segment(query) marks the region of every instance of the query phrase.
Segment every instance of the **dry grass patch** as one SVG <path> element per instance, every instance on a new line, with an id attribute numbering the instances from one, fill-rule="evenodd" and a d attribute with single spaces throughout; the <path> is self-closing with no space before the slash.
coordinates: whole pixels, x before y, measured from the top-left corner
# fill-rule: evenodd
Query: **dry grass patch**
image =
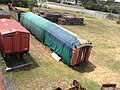
<path id="1" fill-rule="evenodd" d="M 53 90 L 55 87 L 60 86 L 64 88 L 69 87 L 69 86 L 72 82 L 72 80 L 76 79 L 81 82 L 81 84 L 85 87 L 90 89 L 88 90 L 97 90 L 101 87 L 100 86 L 91 80 L 87 79 L 84 77 L 83 77 L 82 73 L 77 72 L 79 71 L 74 70 L 71 68 L 67 66 L 61 62 L 58 62 L 56 61 L 50 56 L 51 52 L 47 46 L 43 45 L 32 36 L 31 39 L 31 45 L 30 52 L 31 56 L 30 56 L 33 61 L 34 61 L 34 65 L 30 67 L 27 67 L 22 70 L 16 70 L 12 72 L 6 73 L 5 72 L 5 77 L 6 77 L 16 85 L 19 90 L 49 90 Z"/>

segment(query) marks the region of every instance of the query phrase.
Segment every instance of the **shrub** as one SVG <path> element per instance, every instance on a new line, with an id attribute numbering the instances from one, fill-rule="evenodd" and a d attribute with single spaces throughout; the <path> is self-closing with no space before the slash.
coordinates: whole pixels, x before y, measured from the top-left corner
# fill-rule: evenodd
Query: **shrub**
<path id="1" fill-rule="evenodd" d="M 95 4 L 91 1 L 90 1 L 85 4 L 84 5 L 84 6 L 86 9 L 95 10 Z"/>
<path id="2" fill-rule="evenodd" d="M 119 14 L 120 12 L 120 3 L 113 3 L 115 4 L 111 3 L 113 4 L 110 3 L 114 1 L 109 1 L 109 2 L 111 5 L 104 3 L 101 2 L 95 3 L 89 0 L 89 1 L 82 5 L 84 5 L 84 8 L 91 10 L 95 10 L 100 11 L 109 12 Z"/>
<path id="3" fill-rule="evenodd" d="M 116 23 L 120 24 L 120 16 L 119 19 Z"/>
<path id="4" fill-rule="evenodd" d="M 7 4 L 9 1 L 10 0 L 0 0 L 0 4 Z"/>
<path id="5" fill-rule="evenodd" d="M 14 6 L 23 7 L 28 7 L 28 4 L 27 0 L 11 0 Z"/>
<path id="6" fill-rule="evenodd" d="M 109 14 L 105 17 L 111 20 L 112 20 L 116 17 L 114 15 L 110 14 Z"/>
<path id="7" fill-rule="evenodd" d="M 28 6 L 28 5 L 27 1 L 21 0 L 20 5 L 18 6 L 23 7 L 27 8 Z"/>
<path id="8" fill-rule="evenodd" d="M 99 3 L 94 3 L 91 1 L 90 1 L 88 2 L 83 6 L 87 9 L 94 10 L 102 11 L 101 10 L 103 9 L 103 5 Z"/>
<path id="9" fill-rule="evenodd" d="M 108 10 L 109 6 L 108 5 L 104 5 L 102 11 L 107 12 L 109 12 L 109 8 Z"/>
<path id="10" fill-rule="evenodd" d="M 90 0 L 81 0 L 83 5 L 84 5 L 89 2 L 93 2 Z"/>
<path id="11" fill-rule="evenodd" d="M 30 10 L 31 12 L 36 3 L 36 0 L 27 0 L 28 6 Z"/>
<path id="12" fill-rule="evenodd" d="M 118 14 L 120 13 L 120 5 L 114 5 L 113 7 L 113 11 L 111 12 Z"/>
<path id="13" fill-rule="evenodd" d="M 94 4 L 95 6 L 94 5 L 95 9 L 95 10 L 102 11 L 103 7 L 103 5 L 99 3 Z"/>

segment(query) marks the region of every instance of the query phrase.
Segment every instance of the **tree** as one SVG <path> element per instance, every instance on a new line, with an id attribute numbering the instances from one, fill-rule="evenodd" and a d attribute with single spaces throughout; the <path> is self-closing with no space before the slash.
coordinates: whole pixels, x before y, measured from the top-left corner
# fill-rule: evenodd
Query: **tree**
<path id="1" fill-rule="evenodd" d="M 82 0 L 80 1 L 84 4 L 83 5 L 89 2 L 97 3 L 96 2 L 98 1 L 94 0 Z"/>
<path id="2" fill-rule="evenodd" d="M 75 0 L 75 5 L 77 5 L 78 0 Z"/>
<path id="3" fill-rule="evenodd" d="M 92 1 L 90 0 L 81 0 L 83 5 L 87 4 L 85 3 Z"/>
<path id="4" fill-rule="evenodd" d="M 14 6 L 23 7 L 28 7 L 28 3 L 27 0 L 8 0 L 13 3 Z"/>
<path id="5" fill-rule="evenodd" d="M 28 8 L 29 8 L 31 12 L 33 8 L 37 2 L 37 0 L 26 0 L 28 4 Z"/>
<path id="6" fill-rule="evenodd" d="M 118 3 L 119 9 L 118 13 L 119 11 L 119 21 L 118 19 L 117 23 L 120 24 L 120 3 Z"/>
<path id="7" fill-rule="evenodd" d="M 10 0 L 0 0 L 0 4 L 7 4 L 9 1 Z"/>

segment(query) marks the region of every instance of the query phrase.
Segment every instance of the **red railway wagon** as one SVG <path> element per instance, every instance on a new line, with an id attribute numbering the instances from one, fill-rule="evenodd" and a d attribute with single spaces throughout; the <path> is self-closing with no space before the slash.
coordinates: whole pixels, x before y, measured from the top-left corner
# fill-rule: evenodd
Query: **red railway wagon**
<path id="1" fill-rule="evenodd" d="M 5 18 L 10 19 L 10 14 L 6 12 L 6 11 L 1 8 L 0 9 L 0 19 Z"/>
<path id="2" fill-rule="evenodd" d="M 17 57 L 15 58 L 20 58 L 22 57 L 24 53 L 28 53 L 29 49 L 30 34 L 29 31 L 28 31 L 17 22 L 15 20 L 7 19 L 0 19 L 0 49 L 4 58 L 8 60 L 10 57 L 15 56 Z M 9 65 L 9 62 L 6 63 Z"/>

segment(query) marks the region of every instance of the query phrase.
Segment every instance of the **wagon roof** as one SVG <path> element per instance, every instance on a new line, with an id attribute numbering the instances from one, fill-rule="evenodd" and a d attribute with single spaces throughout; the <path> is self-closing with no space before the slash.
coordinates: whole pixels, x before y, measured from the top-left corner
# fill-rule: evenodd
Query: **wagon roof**
<path id="1" fill-rule="evenodd" d="M 17 21 L 9 19 L 0 19 L 0 30 L 1 34 L 4 34 L 16 32 L 20 32 L 29 33 L 29 31 L 25 29 L 22 25 L 20 25 Z"/>
<path id="2" fill-rule="evenodd" d="M 12 33 L 17 32 L 17 31 L 13 29 L 14 30 L 5 30 L 1 31 L 1 35 L 9 34 Z"/>

